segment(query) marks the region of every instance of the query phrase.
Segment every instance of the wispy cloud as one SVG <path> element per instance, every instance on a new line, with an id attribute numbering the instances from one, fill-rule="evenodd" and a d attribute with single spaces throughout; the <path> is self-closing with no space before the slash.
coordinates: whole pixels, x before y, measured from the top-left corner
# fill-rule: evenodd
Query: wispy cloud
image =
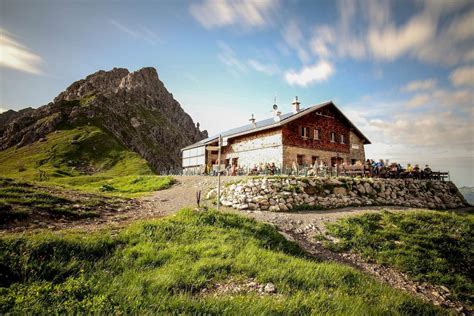
<path id="1" fill-rule="evenodd" d="M 307 49 L 304 35 L 299 25 L 295 20 L 290 20 L 286 25 L 282 31 L 282 36 L 286 44 L 290 50 L 296 51 L 297 55 L 302 63 L 307 63 L 310 59 L 310 55 Z"/>
<path id="2" fill-rule="evenodd" d="M 412 81 L 403 86 L 401 89 L 402 92 L 413 92 L 425 90 L 430 90 L 435 88 L 437 84 L 437 80 L 432 78 L 433 79 L 419 80 Z"/>
<path id="3" fill-rule="evenodd" d="M 217 43 L 219 50 L 217 56 L 219 60 L 226 66 L 228 70 L 232 75 L 237 76 L 241 73 L 247 72 L 247 65 L 238 58 L 235 52 L 229 45 L 222 41 L 218 41 Z"/>
<path id="4" fill-rule="evenodd" d="M 138 26 L 133 28 L 125 25 L 119 22 L 114 19 L 109 19 L 109 23 L 115 27 L 122 32 L 130 36 L 144 41 L 152 45 L 158 45 L 161 41 L 158 35 L 154 32 L 148 28 L 144 26 Z"/>
<path id="5" fill-rule="evenodd" d="M 279 67 L 275 64 L 266 63 L 262 63 L 254 59 L 250 59 L 249 61 L 248 59 L 248 65 L 253 69 L 258 72 L 263 73 L 267 75 L 272 75 L 279 74 L 281 71 Z"/>
<path id="6" fill-rule="evenodd" d="M 414 96 L 409 100 L 407 102 L 407 107 L 410 108 L 417 108 L 427 104 L 430 100 L 430 96 L 426 94 L 418 94 Z"/>
<path id="7" fill-rule="evenodd" d="M 296 85 L 300 86 L 305 87 L 312 83 L 317 82 L 324 81 L 328 79 L 334 72 L 334 68 L 332 64 L 327 61 L 321 60 L 313 65 L 304 67 L 298 71 L 290 70 L 285 73 L 285 79 L 288 84 L 292 85 Z"/>
<path id="8" fill-rule="evenodd" d="M 453 85 L 458 86 L 470 86 L 474 87 L 474 66 L 464 66 L 466 67 L 461 67 L 456 69 L 451 73 L 450 78 L 451 81 Z"/>
<path id="9" fill-rule="evenodd" d="M 190 5 L 189 10 L 190 14 L 202 25 L 208 29 L 236 25 L 247 27 L 263 27 L 271 23 L 271 18 L 276 9 L 279 7 L 279 1 L 275 0 L 204 0 L 200 3 L 194 3 Z"/>
<path id="10" fill-rule="evenodd" d="M 13 35 L 5 30 L 0 28 L 0 66 L 9 68 L 29 73 L 36 74 L 42 74 L 40 67 L 43 62 L 43 59 L 38 55 L 34 53 L 28 48 L 24 45 L 16 40 Z"/>
<path id="11" fill-rule="evenodd" d="M 323 58 L 349 57 L 354 59 L 371 58 L 382 61 L 391 61 L 406 56 L 410 56 L 427 63 L 440 63 L 452 65 L 467 62 L 474 61 L 474 48 L 472 44 L 474 37 L 474 29 L 471 24 L 474 19 L 474 9 L 468 1 L 421 1 L 421 9 L 410 17 L 403 23 L 397 23 L 392 16 L 392 2 L 375 0 L 371 1 L 357 1 L 339 0 L 338 5 L 338 18 L 334 24 L 319 24 L 314 26 L 310 42 L 311 51 L 316 57 Z M 460 13 L 461 9 L 466 12 Z"/>

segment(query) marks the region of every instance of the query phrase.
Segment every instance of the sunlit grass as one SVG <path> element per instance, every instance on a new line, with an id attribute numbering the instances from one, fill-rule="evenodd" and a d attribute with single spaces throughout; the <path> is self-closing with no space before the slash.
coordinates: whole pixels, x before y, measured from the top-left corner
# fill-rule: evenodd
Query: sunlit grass
<path id="1" fill-rule="evenodd" d="M 470 304 L 474 303 L 474 215 L 470 214 L 459 215 L 455 213 L 410 210 L 405 212 L 385 212 L 341 219 L 327 226 L 329 234 L 340 239 L 337 244 L 327 243 L 325 244 L 335 250 L 352 250 L 360 253 L 365 257 L 376 262 L 393 267 L 407 273 L 415 279 L 447 286 L 454 296 Z"/>
<path id="2" fill-rule="evenodd" d="M 218 213 L 214 211 L 198 212 L 183 209 L 177 215 L 163 219 L 136 223 L 117 233 L 107 230 L 87 234 L 72 231 L 33 233 L 22 235 L 5 235 L 0 240 L 0 313 L 88 313 L 93 312 L 123 314 L 175 313 L 198 314 L 280 314 L 373 315 L 392 314 L 415 315 L 443 313 L 441 310 L 381 283 L 349 267 L 333 263 L 319 263 L 307 257 L 296 244 L 289 242 L 272 227 L 238 215 Z M 274 295 L 260 295 L 254 292 L 240 294 L 204 295 L 200 290 L 229 279 L 255 278 L 259 283 L 273 282 L 278 292 Z"/>

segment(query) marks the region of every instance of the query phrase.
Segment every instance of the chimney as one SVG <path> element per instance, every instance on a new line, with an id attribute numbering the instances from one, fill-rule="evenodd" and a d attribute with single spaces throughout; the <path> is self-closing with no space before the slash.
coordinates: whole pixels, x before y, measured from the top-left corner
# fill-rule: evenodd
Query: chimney
<path id="1" fill-rule="evenodd" d="M 257 127 L 255 117 L 254 119 L 254 114 L 252 114 L 251 118 L 249 120 L 251 123 L 253 127 L 254 128 L 256 128 Z"/>
<path id="2" fill-rule="evenodd" d="M 292 103 L 292 109 L 294 114 L 298 113 L 300 110 L 300 101 L 299 103 L 298 98 L 296 95 L 295 98 Z"/>

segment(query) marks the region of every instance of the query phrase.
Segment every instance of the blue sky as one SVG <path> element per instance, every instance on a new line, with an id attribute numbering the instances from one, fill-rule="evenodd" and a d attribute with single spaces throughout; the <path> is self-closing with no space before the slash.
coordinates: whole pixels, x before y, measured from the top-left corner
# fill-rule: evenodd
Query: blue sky
<path id="1" fill-rule="evenodd" d="M 228 128 L 246 124 L 252 113 L 258 119 L 268 118 L 275 95 L 280 109 L 289 112 L 291 100 L 297 95 L 304 107 L 332 99 L 374 143 L 366 147 L 368 158 L 385 158 L 404 163 L 429 163 L 435 169 L 450 170 L 454 181 L 459 185 L 474 185 L 474 113 L 474 3 L 470 1 L 297 1 L 258 0 L 136 1 L 48 1 L 1 0 L 0 5 L 0 111 L 46 104 L 71 83 L 101 69 L 124 67 L 132 71 L 147 66 L 155 67 L 165 85 L 190 115 L 212 134 Z"/>

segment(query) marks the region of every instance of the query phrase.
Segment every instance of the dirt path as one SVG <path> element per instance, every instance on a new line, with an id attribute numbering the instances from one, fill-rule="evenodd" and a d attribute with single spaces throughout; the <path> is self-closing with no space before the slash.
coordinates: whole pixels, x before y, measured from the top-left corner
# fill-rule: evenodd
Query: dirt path
<path id="1" fill-rule="evenodd" d="M 172 214 L 184 207 L 197 207 L 196 196 L 197 191 L 201 191 L 201 205 L 207 205 L 208 201 L 205 200 L 207 192 L 212 188 L 217 187 L 217 177 L 199 176 L 175 176 L 174 178 L 176 182 L 172 187 L 166 190 L 158 191 L 147 197 L 140 199 L 151 207 L 164 214 Z M 228 182 L 235 181 L 242 177 L 221 177 L 221 184 L 224 185 Z"/>

